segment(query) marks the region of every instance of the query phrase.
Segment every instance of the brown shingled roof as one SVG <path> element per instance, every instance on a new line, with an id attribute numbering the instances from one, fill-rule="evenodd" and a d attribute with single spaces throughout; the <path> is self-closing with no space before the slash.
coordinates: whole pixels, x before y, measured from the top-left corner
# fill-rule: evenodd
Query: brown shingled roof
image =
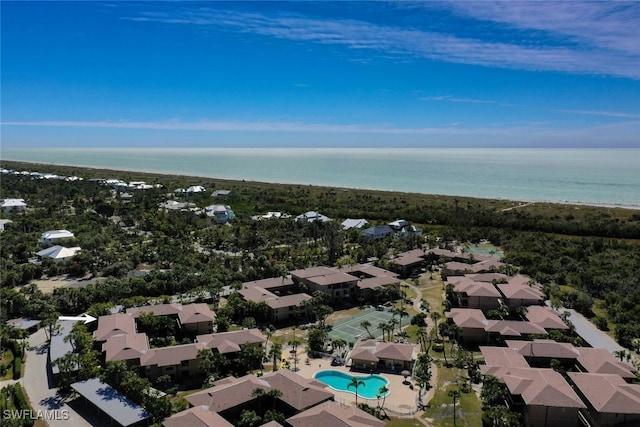
<path id="1" fill-rule="evenodd" d="M 284 369 L 266 374 L 262 377 L 272 388 L 280 390 L 283 393 L 280 399 L 292 407 L 299 411 L 333 398 L 334 394 L 325 389 L 326 385 L 322 384 L 313 379 L 307 379 L 289 370 Z"/>
<path id="2" fill-rule="evenodd" d="M 219 412 L 245 403 L 255 398 L 252 394 L 255 389 L 258 388 L 268 391 L 272 387 L 264 380 L 259 378 L 254 375 L 247 375 L 242 377 L 233 379 L 223 384 L 219 384 L 212 387 L 185 397 L 188 402 L 195 406 L 202 405 L 206 407 L 210 411 Z"/>
<path id="3" fill-rule="evenodd" d="M 113 361 L 139 359 L 149 348 L 147 335 L 143 333 L 138 333 L 136 334 L 122 334 L 109 337 L 106 342 L 102 345 L 102 351 L 106 352 L 105 359 L 106 362 Z"/>
<path id="4" fill-rule="evenodd" d="M 559 373 L 551 369 L 517 368 L 511 368 L 500 378 L 507 386 L 511 394 L 516 395 L 520 395 L 527 405 L 533 405 L 554 407 L 577 408 L 585 408 L 584 404 L 569 385 Z"/>
<path id="5" fill-rule="evenodd" d="M 203 303 L 194 303 L 192 304 L 184 305 L 178 315 L 181 324 L 186 324 L 204 322 L 210 322 L 214 321 L 216 317 L 215 313 L 211 310 L 207 304 Z"/>
<path id="6" fill-rule="evenodd" d="M 579 355 L 578 351 L 572 344 L 557 342 L 553 340 L 537 339 L 531 341 L 505 340 L 506 346 L 516 351 L 525 357 L 537 357 L 563 359 L 577 359 Z"/>
<path id="7" fill-rule="evenodd" d="M 131 316 L 121 313 L 111 315 L 103 316 L 98 317 L 98 327 L 96 331 L 93 332 L 94 340 L 99 341 L 105 341 L 112 336 L 122 334 L 136 334 L 136 328 L 135 321 Z"/>
<path id="8" fill-rule="evenodd" d="M 576 385 L 580 391 L 597 411 L 601 413 L 622 414 L 629 414 L 640 415 L 640 385 L 627 383 L 620 376 L 612 374 L 601 374 L 568 372 L 570 378 Z"/>
<path id="9" fill-rule="evenodd" d="M 286 419 L 287 422 L 294 427 L 381 427 L 386 426 L 384 422 L 369 414 L 357 408 L 350 406 L 342 406 L 334 402 L 326 402 Z"/>
<path id="10" fill-rule="evenodd" d="M 527 307 L 526 317 L 528 321 L 535 323 L 547 329 L 568 329 L 568 327 L 556 313 L 551 308 L 534 305 Z"/>
<path id="11" fill-rule="evenodd" d="M 125 313 L 135 318 L 136 318 L 143 314 L 152 313 L 157 316 L 161 316 L 176 315 L 183 309 L 182 305 L 178 303 L 173 303 L 169 304 L 161 304 L 128 308 Z"/>
<path id="12" fill-rule="evenodd" d="M 150 349 L 141 357 L 140 364 L 142 366 L 149 366 L 156 365 L 160 367 L 167 366 L 177 365 L 184 361 L 197 359 L 199 350 L 203 349 L 204 345 L 197 343 L 190 344 L 174 346 Z"/>
<path id="13" fill-rule="evenodd" d="M 619 375 L 623 378 L 635 378 L 636 369 L 632 364 L 618 359 L 606 349 L 596 348 L 580 347 L 578 350 L 580 354 L 577 360 L 589 373 L 615 374 Z"/>
<path id="14" fill-rule="evenodd" d="M 216 349 L 221 353 L 225 353 L 239 351 L 241 345 L 248 344 L 256 344 L 266 342 L 266 337 L 256 328 L 229 332 L 198 335 L 196 338 L 197 342 L 203 344 L 206 348 Z"/>
<path id="15" fill-rule="evenodd" d="M 201 406 L 196 406 L 196 407 L 185 410 L 175 414 L 163 421 L 163 427 L 233 427 L 233 424 L 226 420 L 216 412 L 209 411 Z"/>

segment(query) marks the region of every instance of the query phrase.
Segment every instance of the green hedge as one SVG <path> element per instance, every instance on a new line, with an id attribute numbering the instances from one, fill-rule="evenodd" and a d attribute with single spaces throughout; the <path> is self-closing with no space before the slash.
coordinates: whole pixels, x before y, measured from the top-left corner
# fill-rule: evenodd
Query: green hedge
<path id="1" fill-rule="evenodd" d="M 13 379 L 16 380 L 20 378 L 22 373 L 22 360 L 20 357 L 16 357 L 13 362 Z"/>

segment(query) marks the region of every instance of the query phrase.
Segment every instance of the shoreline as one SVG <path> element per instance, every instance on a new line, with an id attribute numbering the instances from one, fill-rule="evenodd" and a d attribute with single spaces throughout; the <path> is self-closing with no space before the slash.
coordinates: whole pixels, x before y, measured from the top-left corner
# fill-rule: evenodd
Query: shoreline
<path id="1" fill-rule="evenodd" d="M 283 186 L 306 186 L 346 191 L 352 190 L 357 191 L 367 191 L 385 193 L 408 194 L 431 197 L 458 198 L 515 203 L 520 204 L 507 209 L 518 209 L 526 205 L 541 204 L 548 205 L 572 206 L 578 209 L 582 207 L 587 207 L 607 209 L 620 209 L 640 211 L 640 204 L 636 205 L 574 201 L 563 201 L 527 199 L 511 199 L 499 197 L 484 197 L 453 194 L 424 193 L 420 192 L 359 187 L 347 187 L 322 184 L 280 181 L 267 181 L 238 179 L 220 176 L 194 175 L 179 173 L 172 173 L 147 169 L 132 169 L 128 168 L 114 169 L 73 164 L 55 163 L 46 163 L 18 160 L 3 159 L 0 162 L 0 166 L 4 168 L 6 163 L 14 164 L 39 166 L 53 168 L 75 168 L 94 172 L 117 173 L 131 173 L 144 175 L 198 179 L 219 180 L 238 185 L 245 184 Z M 109 177 L 103 175 L 103 179 L 118 178 L 113 176 Z"/>

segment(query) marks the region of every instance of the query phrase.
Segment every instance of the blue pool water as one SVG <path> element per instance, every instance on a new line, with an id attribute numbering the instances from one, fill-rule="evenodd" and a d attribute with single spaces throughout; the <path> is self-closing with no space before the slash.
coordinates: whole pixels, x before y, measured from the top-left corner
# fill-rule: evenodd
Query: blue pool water
<path id="1" fill-rule="evenodd" d="M 357 376 L 353 376 L 347 373 L 335 370 L 324 370 L 315 373 L 314 378 L 328 385 L 335 390 L 349 392 L 355 394 L 355 387 L 348 387 L 348 385 L 354 377 L 365 384 L 358 387 L 358 396 L 367 399 L 376 399 L 379 394 L 379 389 L 384 386 L 388 387 L 389 381 L 383 377 L 378 375 Z"/>

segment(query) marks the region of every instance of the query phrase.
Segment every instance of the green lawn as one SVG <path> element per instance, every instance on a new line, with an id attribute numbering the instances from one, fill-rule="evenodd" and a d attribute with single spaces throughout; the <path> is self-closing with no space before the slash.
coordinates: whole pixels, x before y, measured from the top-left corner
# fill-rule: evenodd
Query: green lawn
<path id="1" fill-rule="evenodd" d="M 448 395 L 449 391 L 460 388 L 456 385 L 456 378 L 466 376 L 466 370 L 462 370 L 457 368 L 446 368 L 442 363 L 438 368 L 438 380 L 435 394 L 424 414 L 424 418 L 433 420 L 433 424 L 442 427 L 454 426 L 453 409 L 453 401 L 452 397 Z M 460 427 L 464 426 L 475 427 L 482 425 L 482 413 L 480 400 L 475 392 L 472 391 L 468 393 L 461 393 L 456 405 L 456 426 Z"/>
<path id="2" fill-rule="evenodd" d="M 7 372 L 5 376 L 0 377 L 0 380 L 9 380 L 13 379 L 13 363 L 14 357 L 12 352 L 8 350 L 7 350 L 2 354 L 2 358 L 1 361 L 2 365 L 7 366 Z"/>

